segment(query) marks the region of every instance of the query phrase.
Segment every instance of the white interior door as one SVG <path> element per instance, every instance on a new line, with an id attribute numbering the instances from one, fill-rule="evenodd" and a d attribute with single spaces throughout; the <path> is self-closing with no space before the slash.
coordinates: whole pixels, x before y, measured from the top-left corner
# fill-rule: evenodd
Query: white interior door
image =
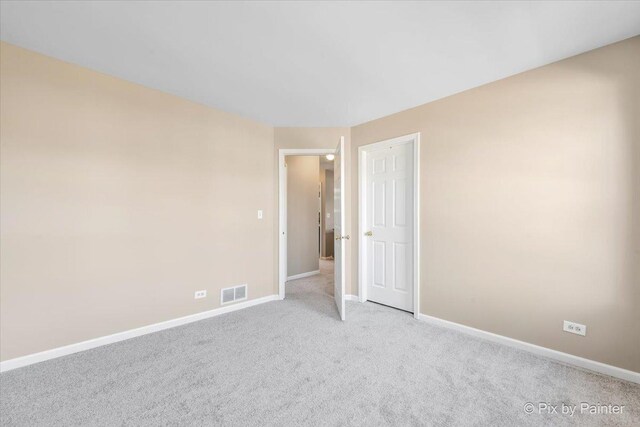
<path id="1" fill-rule="evenodd" d="M 413 283 L 413 226 L 414 222 L 413 195 L 413 147 L 411 143 L 399 144 L 366 153 L 366 219 L 365 223 L 366 255 L 366 275 L 367 299 L 376 302 L 404 310 L 413 312 L 413 300 L 414 296 Z"/>
<path id="2" fill-rule="evenodd" d="M 345 222 L 345 213 L 344 184 L 343 180 L 345 169 L 345 165 L 342 158 L 344 151 L 344 137 L 341 137 L 336 152 L 334 160 L 334 234 L 335 238 L 334 245 L 334 253 L 335 257 L 334 270 L 334 294 L 335 300 L 341 320 L 345 320 L 345 276 L 344 272 L 345 258 L 345 244 L 349 236 L 345 234 L 344 226 Z"/>

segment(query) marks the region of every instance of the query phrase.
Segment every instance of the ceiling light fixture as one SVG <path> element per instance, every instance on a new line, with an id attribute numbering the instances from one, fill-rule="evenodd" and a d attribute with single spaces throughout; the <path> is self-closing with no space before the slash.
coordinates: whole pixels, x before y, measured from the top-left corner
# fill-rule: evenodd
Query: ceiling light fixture
<path id="1" fill-rule="evenodd" d="M 334 160 L 334 157 L 336 157 L 332 154 L 327 154 L 326 157 L 326 159 L 330 161 Z"/>

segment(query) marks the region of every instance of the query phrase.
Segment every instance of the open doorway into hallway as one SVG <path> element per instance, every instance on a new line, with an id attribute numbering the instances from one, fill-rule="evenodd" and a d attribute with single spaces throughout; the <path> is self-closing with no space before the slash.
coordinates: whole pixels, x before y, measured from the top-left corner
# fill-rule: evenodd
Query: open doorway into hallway
<path id="1" fill-rule="evenodd" d="M 287 220 L 287 266 L 285 297 L 293 293 L 305 292 L 333 297 L 334 251 L 334 154 L 308 156 L 294 155 L 285 157 L 287 190 L 286 216 Z"/>
<path id="2" fill-rule="evenodd" d="M 279 246 L 278 277 L 279 296 L 282 300 L 287 296 L 285 291 L 287 282 L 320 274 L 320 258 L 325 257 L 324 261 L 330 261 L 330 257 L 334 256 L 334 301 L 341 320 L 345 320 L 345 291 L 346 273 L 344 268 L 346 257 L 346 243 L 351 237 L 343 231 L 347 213 L 345 207 L 345 184 L 344 179 L 346 167 L 343 157 L 345 150 L 345 138 L 340 136 L 336 149 L 278 149 L 278 221 Z M 329 210 L 332 205 L 326 203 L 327 175 L 326 170 L 330 169 L 329 162 L 333 162 L 333 215 Z M 333 255 L 330 254 L 327 232 L 327 223 L 330 227 L 333 222 Z M 321 170 L 324 170 L 324 203 Z M 320 165 L 320 157 L 324 157 L 322 169 Z M 302 212 L 302 216 L 297 215 L 297 211 Z M 289 219 L 289 215 L 298 217 Z M 299 190 L 301 195 L 297 196 Z"/>
<path id="3" fill-rule="evenodd" d="M 319 238 L 320 242 L 320 260 L 334 260 L 334 163 L 333 165 L 334 155 L 319 156 L 319 166 L 320 208 Z"/>

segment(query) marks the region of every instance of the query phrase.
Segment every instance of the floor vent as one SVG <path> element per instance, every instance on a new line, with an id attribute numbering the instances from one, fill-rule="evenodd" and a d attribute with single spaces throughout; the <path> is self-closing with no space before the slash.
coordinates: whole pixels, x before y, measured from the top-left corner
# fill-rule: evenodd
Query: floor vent
<path id="1" fill-rule="evenodd" d="M 239 301 L 247 299 L 247 285 L 245 284 L 235 287 L 225 288 L 221 290 L 221 304 L 226 304 L 232 302 Z"/>

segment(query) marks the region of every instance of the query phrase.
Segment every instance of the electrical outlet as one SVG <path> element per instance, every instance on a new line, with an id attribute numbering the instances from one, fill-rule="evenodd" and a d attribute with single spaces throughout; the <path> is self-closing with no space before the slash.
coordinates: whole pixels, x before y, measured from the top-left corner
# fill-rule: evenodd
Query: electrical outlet
<path id="1" fill-rule="evenodd" d="M 199 290 L 201 291 L 196 291 L 194 295 L 194 299 L 198 299 L 205 298 L 207 294 L 207 291 L 205 290 Z"/>
<path id="2" fill-rule="evenodd" d="M 577 334 L 582 336 L 586 336 L 586 326 L 584 325 L 573 322 L 568 321 L 564 320 L 563 330 L 566 332 Z"/>

